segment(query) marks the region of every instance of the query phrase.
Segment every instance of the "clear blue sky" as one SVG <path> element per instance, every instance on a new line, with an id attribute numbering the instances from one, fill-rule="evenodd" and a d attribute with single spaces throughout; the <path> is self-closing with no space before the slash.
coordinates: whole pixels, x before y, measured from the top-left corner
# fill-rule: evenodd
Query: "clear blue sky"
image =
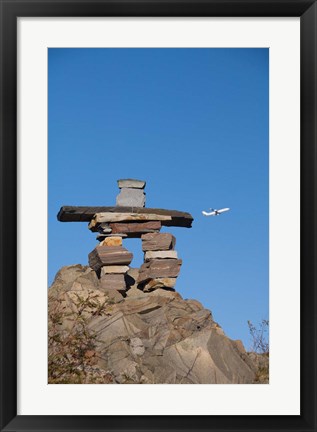
<path id="1" fill-rule="evenodd" d="M 147 207 L 173 209 L 190 212 L 194 218 L 192 229 L 167 227 L 162 230 L 176 235 L 176 249 L 183 263 L 176 287 L 184 298 L 195 298 L 212 311 L 214 317 L 231 339 L 242 339 L 247 348 L 250 344 L 247 319 L 256 324 L 269 317 L 268 220 L 269 92 L 268 81 L 269 49 L 58 49 L 49 49 L 49 169 L 48 210 L 49 219 L 48 268 L 50 285 L 59 267 L 79 263 L 87 265 L 88 254 L 98 243 L 87 227 L 88 223 L 60 223 L 56 216 L 61 205 L 114 205 L 119 191 L 116 180 L 122 178 L 146 179 Z M 143 259 L 139 239 L 126 239 L 123 245 L 134 253 L 133 266 L 138 267 Z M 200 211 L 229 206 L 231 211 L 217 217 L 204 217 Z"/>

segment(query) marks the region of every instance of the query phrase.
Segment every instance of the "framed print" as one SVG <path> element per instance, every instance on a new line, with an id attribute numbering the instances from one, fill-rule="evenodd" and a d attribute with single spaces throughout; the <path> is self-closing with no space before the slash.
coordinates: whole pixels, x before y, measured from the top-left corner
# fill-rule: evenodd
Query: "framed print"
<path id="1" fill-rule="evenodd" d="M 1 1 L 1 210 L 1 430 L 177 430 L 316 430 L 315 250 L 316 40 L 316 2 L 295 0 L 275 3 L 260 1 L 153 2 L 19 1 Z"/>

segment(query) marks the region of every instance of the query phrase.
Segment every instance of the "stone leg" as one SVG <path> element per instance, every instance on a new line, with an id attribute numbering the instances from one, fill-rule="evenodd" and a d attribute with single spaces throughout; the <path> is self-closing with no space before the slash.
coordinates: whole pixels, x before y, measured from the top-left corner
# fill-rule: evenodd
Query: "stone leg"
<path id="1" fill-rule="evenodd" d="M 129 270 L 129 266 L 134 255 L 122 246 L 122 237 L 113 235 L 105 238 L 89 255 L 89 264 L 91 268 L 95 270 L 97 275 L 100 280 L 100 289 L 105 292 L 116 301 L 122 299 L 122 295 L 125 295 L 127 286 L 126 283 L 126 274 Z"/>
<path id="2" fill-rule="evenodd" d="M 182 261 L 178 259 L 177 253 L 174 249 L 176 238 L 170 234 L 160 233 L 158 234 L 147 234 L 142 236 L 142 248 L 144 252 L 144 262 L 140 269 L 138 279 L 138 285 L 145 293 L 160 288 L 171 290 L 173 290 L 179 273 Z"/>

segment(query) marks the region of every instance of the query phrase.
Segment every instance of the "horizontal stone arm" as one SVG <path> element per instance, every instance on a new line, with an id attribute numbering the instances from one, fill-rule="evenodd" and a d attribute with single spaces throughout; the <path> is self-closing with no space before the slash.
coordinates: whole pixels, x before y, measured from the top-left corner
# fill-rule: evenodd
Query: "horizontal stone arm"
<path id="1" fill-rule="evenodd" d="M 62 222 L 90 222 L 96 214 L 105 213 L 127 213 L 132 214 L 147 215 L 152 216 L 154 215 L 158 218 L 155 220 L 161 220 L 162 225 L 166 226 L 191 227 L 193 221 L 193 217 L 190 213 L 174 210 L 134 207 L 121 207 L 117 206 L 109 207 L 71 206 L 62 206 L 57 216 L 57 219 Z M 140 218 L 140 220 L 149 220 L 145 215 L 144 219 Z M 131 220 L 130 218 L 125 220 Z"/>

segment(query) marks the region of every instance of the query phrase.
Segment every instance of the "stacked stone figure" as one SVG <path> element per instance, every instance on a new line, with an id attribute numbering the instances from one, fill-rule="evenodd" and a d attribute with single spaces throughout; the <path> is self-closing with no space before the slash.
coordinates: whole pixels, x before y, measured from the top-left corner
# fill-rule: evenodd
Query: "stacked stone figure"
<path id="1" fill-rule="evenodd" d="M 104 290 L 116 290 L 124 294 L 127 288 L 125 276 L 129 269 L 128 264 L 131 263 L 133 256 L 128 250 L 122 247 L 122 239 L 125 237 L 139 237 L 145 232 L 151 232 L 160 231 L 161 225 L 160 221 L 151 222 L 144 222 L 146 223 L 130 222 L 131 223 L 110 222 L 90 223 L 89 228 L 93 231 L 98 231 L 97 239 L 101 243 L 89 255 L 89 264 L 96 272 L 101 281 L 101 285 Z M 145 181 L 130 179 L 117 180 L 120 192 L 115 203 L 117 207 L 145 207 L 145 192 L 144 194 Z M 113 215 L 109 218 L 113 220 Z"/>
<path id="2" fill-rule="evenodd" d="M 182 260 L 178 259 L 177 253 L 174 249 L 176 241 L 175 237 L 168 233 L 149 233 L 141 236 L 142 242 L 142 249 L 144 252 L 144 263 L 140 268 L 138 280 L 138 285 L 145 292 L 154 290 L 158 288 L 162 288 L 173 289 L 175 285 L 177 277 L 180 271 Z"/>
<path id="3" fill-rule="evenodd" d="M 174 249 L 175 245 L 175 237 L 168 233 L 160 233 L 162 226 L 177 226 L 190 227 L 193 219 L 190 214 L 173 210 L 155 209 L 145 209 L 145 195 L 144 191 L 145 181 L 132 179 L 122 179 L 118 181 L 120 192 L 117 198 L 115 207 L 62 207 L 57 218 L 62 221 L 89 221 L 89 229 L 93 232 L 98 232 L 97 239 L 100 243 L 89 255 L 89 264 L 96 272 L 100 279 L 102 288 L 106 291 L 118 292 L 124 295 L 127 288 L 127 279 L 126 275 L 133 257 L 132 253 L 122 246 L 123 238 L 141 238 L 144 255 L 144 262 L 139 270 L 139 275 L 137 279 L 138 288 L 146 292 L 160 288 L 173 289 L 182 263 Z"/>

